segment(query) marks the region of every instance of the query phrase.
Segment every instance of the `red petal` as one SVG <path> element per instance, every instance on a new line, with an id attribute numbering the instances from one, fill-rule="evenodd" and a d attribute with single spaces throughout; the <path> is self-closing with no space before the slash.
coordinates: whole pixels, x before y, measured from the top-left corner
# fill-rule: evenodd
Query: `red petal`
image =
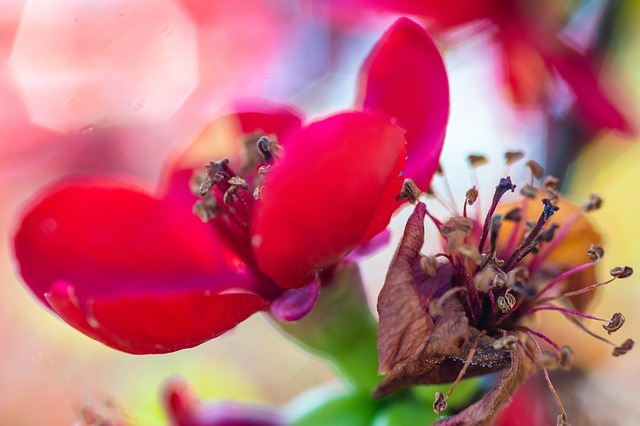
<path id="1" fill-rule="evenodd" d="M 397 204 L 396 200 L 404 178 L 399 175 L 405 158 L 402 130 L 381 115 L 360 112 L 335 115 L 304 128 L 289 141 L 285 156 L 267 176 L 263 201 L 257 211 L 254 230 L 255 251 L 260 268 L 285 288 L 299 287 L 309 282 L 314 273 L 339 261 L 356 246 L 383 230 Z"/>
<path id="2" fill-rule="evenodd" d="M 444 139 L 449 110 L 449 96 L 448 81 L 443 60 L 433 41 L 421 26 L 406 18 L 401 18 L 383 35 L 366 60 L 360 73 L 359 104 L 366 110 L 380 110 L 397 119 L 399 125 L 406 129 L 407 153 L 406 176 L 412 178 L 420 188 L 427 189 L 437 167 Z"/>
<path id="3" fill-rule="evenodd" d="M 231 288 L 256 289 L 260 283 L 246 269 L 241 261 L 213 237 L 210 227 L 191 214 L 191 205 L 159 200 L 139 190 L 106 181 L 94 181 L 81 184 L 55 185 L 35 200 L 22 216 L 14 241 L 14 251 L 22 277 L 34 293 L 45 303 L 44 295 L 54 282 L 62 280 L 73 284 L 79 300 L 90 298 L 135 292 L 166 292 L 196 290 L 221 291 Z"/>
<path id="4" fill-rule="evenodd" d="M 363 8 L 363 7 L 402 14 L 407 14 L 418 15 L 428 20 L 432 20 L 439 25 L 445 27 L 450 27 L 470 22 L 478 19 L 489 18 L 498 9 L 500 0 L 449 0 L 445 1 L 441 0 L 329 0 L 336 6 L 342 8 Z"/>
<path id="5" fill-rule="evenodd" d="M 581 113 L 584 125 L 594 132 L 604 129 L 618 130 L 627 134 L 634 134 L 633 127 L 599 84 L 597 75 L 592 64 L 587 58 L 568 47 L 560 52 L 548 56 L 547 60 L 551 63 L 573 91 L 576 98 L 576 105 Z"/>
<path id="6" fill-rule="evenodd" d="M 278 104 L 262 100 L 246 101 L 236 101 L 228 113 L 211 121 L 191 145 L 187 147 L 170 168 L 171 172 L 203 168 L 204 164 L 227 157 L 232 160 L 232 167 L 244 157 L 244 138 L 258 131 L 262 131 L 266 135 L 274 135 L 280 140 L 285 139 L 286 135 L 300 129 L 302 121 L 302 113 L 291 106 Z"/>
<path id="7" fill-rule="evenodd" d="M 177 294 L 134 294 L 110 298 L 90 300 L 86 306 L 79 306 L 71 284 L 58 281 L 46 296 L 54 311 L 69 324 L 91 337 L 113 348 L 133 354 L 166 353 L 195 346 L 214 338 L 234 327 L 254 313 L 268 308 L 269 302 L 253 294 L 247 293 L 234 293 L 212 294 L 208 292 L 194 291 Z"/>
<path id="8" fill-rule="evenodd" d="M 254 294 L 248 293 L 234 293 L 212 294 L 206 291 L 191 291 L 174 294 L 133 294 L 114 298 L 90 300 L 88 308 L 104 336 L 104 343 L 117 349 L 136 354 L 153 353 L 165 353 L 195 346 L 214 338 L 231 329 L 254 313 L 267 309 L 269 305 L 268 301 Z"/>

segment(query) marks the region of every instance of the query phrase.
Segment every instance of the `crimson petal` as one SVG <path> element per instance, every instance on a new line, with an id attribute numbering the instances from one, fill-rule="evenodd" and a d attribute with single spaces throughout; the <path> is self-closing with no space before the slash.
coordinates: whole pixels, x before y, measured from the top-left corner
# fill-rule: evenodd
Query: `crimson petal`
<path id="1" fill-rule="evenodd" d="M 399 125 L 406 129 L 407 153 L 406 176 L 414 180 L 421 189 L 427 189 L 437 167 L 444 140 L 449 111 L 449 97 L 448 80 L 443 60 L 433 41 L 422 27 L 410 19 L 401 18 L 385 33 L 369 55 L 361 69 L 358 99 L 358 104 L 365 110 L 380 110 L 397 119 Z"/>
<path id="2" fill-rule="evenodd" d="M 14 251 L 21 275 L 29 288 L 40 300 L 59 314 L 71 325 L 90 336 L 120 349 L 138 353 L 144 351 L 159 352 L 193 346 L 197 336 L 212 338 L 258 310 L 265 310 L 269 303 L 257 293 L 270 294 L 271 286 L 255 277 L 242 261 L 213 237 L 209 227 L 192 215 L 190 206 L 154 198 L 143 191 L 105 180 L 82 183 L 60 183 L 36 199 L 21 218 L 14 240 Z M 138 342 L 131 340 L 143 335 L 135 329 L 141 324 L 130 322 L 131 333 L 127 333 L 124 326 L 116 330 L 122 334 L 116 339 L 114 332 L 108 337 L 87 322 L 89 299 L 103 316 L 109 317 L 110 312 L 135 308 L 140 311 L 120 315 L 121 319 L 145 313 L 148 323 L 162 324 L 174 316 L 164 312 L 164 306 L 173 306 L 174 312 L 201 311 L 209 323 L 207 333 L 195 318 L 191 318 L 192 330 L 182 322 L 172 328 L 158 329 L 159 336 L 166 335 L 165 341 L 158 337 L 158 344 L 164 345 L 162 350 L 152 348 L 149 342 Z M 180 342 L 175 331 L 182 326 L 184 339 Z M 215 305 L 216 314 L 206 310 Z M 227 319 L 221 314 L 235 314 Z M 244 294 L 232 296 L 230 292 Z M 104 308 L 108 304 L 113 311 Z"/>
<path id="3" fill-rule="evenodd" d="M 405 145 L 402 130 L 378 113 L 350 112 L 332 116 L 305 127 L 288 141 L 284 157 L 267 176 L 262 203 L 256 212 L 253 243 L 260 269 L 269 275 L 285 288 L 301 287 L 311 281 L 315 273 L 338 262 L 359 244 L 368 240 L 385 228 L 397 203 L 396 198 L 400 191 L 403 180 L 401 173 L 405 157 Z"/>

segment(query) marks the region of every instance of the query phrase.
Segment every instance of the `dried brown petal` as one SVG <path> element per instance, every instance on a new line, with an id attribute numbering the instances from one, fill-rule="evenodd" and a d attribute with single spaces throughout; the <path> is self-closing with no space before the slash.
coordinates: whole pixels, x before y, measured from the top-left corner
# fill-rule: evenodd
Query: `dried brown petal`
<path id="1" fill-rule="evenodd" d="M 442 391 L 437 391 L 434 398 L 433 409 L 435 413 L 439 414 L 446 410 L 448 405 L 444 394 Z"/>
<path id="2" fill-rule="evenodd" d="M 472 154 L 468 156 L 468 160 L 471 167 L 477 167 L 488 163 L 488 159 L 486 156 L 482 155 L 474 154 Z"/>
<path id="3" fill-rule="evenodd" d="M 625 267 L 616 267 L 610 270 L 610 273 L 613 277 L 622 279 L 630 277 L 633 273 L 633 268 L 632 268 L 628 266 L 623 266 Z"/>
<path id="4" fill-rule="evenodd" d="M 518 161 L 522 159 L 525 155 L 524 151 L 518 150 L 513 150 L 505 152 L 504 156 L 506 164 L 507 165 L 511 165 Z"/>
<path id="5" fill-rule="evenodd" d="M 634 341 L 631 339 L 627 339 L 619 346 L 615 348 L 614 349 L 612 354 L 617 357 L 625 354 L 632 349 L 634 345 Z"/>
<path id="6" fill-rule="evenodd" d="M 423 203 L 418 203 L 407 222 L 402 240 L 397 253 L 388 271 L 384 285 L 379 295 L 377 307 L 379 314 L 378 344 L 379 364 L 379 374 L 387 374 L 398 364 L 405 362 L 414 357 L 422 351 L 433 330 L 434 326 L 432 319 L 427 315 L 418 295 L 413 277 L 412 267 L 417 260 L 424 241 L 424 218 L 427 210 Z"/>
<path id="7" fill-rule="evenodd" d="M 531 171 L 533 177 L 537 179 L 541 179 L 544 175 L 544 168 L 537 162 L 533 160 L 528 160 L 525 164 Z"/>
<path id="8" fill-rule="evenodd" d="M 619 313 L 614 313 L 609 323 L 605 325 L 603 325 L 603 328 L 607 331 L 609 335 L 617 331 L 623 326 L 625 322 L 625 318 L 622 314 L 618 312 Z"/>

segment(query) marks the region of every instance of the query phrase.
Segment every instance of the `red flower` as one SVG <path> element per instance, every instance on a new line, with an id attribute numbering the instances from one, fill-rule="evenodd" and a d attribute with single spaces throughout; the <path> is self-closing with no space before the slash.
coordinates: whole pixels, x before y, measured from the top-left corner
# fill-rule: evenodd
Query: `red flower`
<path id="1" fill-rule="evenodd" d="M 155 195 L 111 179 L 68 181 L 52 186 L 30 203 L 20 218 L 13 245 L 21 276 L 36 296 L 70 325 L 104 344 L 131 353 L 163 353 L 195 346 L 224 333 L 254 313 L 268 308 L 275 299 L 285 318 L 296 319 L 308 312 L 317 296 L 317 285 L 308 286 L 315 274 L 340 262 L 348 253 L 384 230 L 397 205 L 405 170 L 422 181 L 429 183 L 441 150 L 448 105 L 447 81 L 443 63 L 431 40 L 417 24 L 403 18 L 391 28 L 369 58 L 371 76 L 367 93 L 387 93 L 384 102 L 364 101 L 365 111 L 344 112 L 303 126 L 296 112 L 280 106 L 264 105 L 257 109 L 241 108 L 213 122 L 196 141 L 170 168 L 164 183 Z M 407 105 L 421 106 L 396 110 L 385 106 L 401 104 L 384 86 L 406 87 L 397 93 Z M 206 173 L 193 174 L 205 161 L 226 157 L 230 159 L 207 164 Z M 195 208 L 206 225 L 191 213 L 195 198 L 189 191 L 190 186 L 200 198 Z M 432 107 L 422 106 L 428 91 L 435 93 Z M 397 123 L 407 123 L 407 149 L 402 128 L 393 121 L 397 115 Z M 387 77 L 372 73 L 383 66 Z M 433 72 L 433 81 L 422 78 L 427 71 Z M 415 92 L 405 89 L 414 81 Z M 405 63 L 394 63 L 399 56 Z"/>
<path id="2" fill-rule="evenodd" d="M 458 0 L 444 2 L 435 0 L 353 0 L 336 2 L 329 0 L 334 6 L 351 14 L 354 9 L 364 8 L 420 16 L 430 23 L 433 28 L 445 30 L 473 22 L 488 21 L 500 50 L 505 83 L 513 101 L 519 106 L 549 106 L 549 99 L 554 96 L 549 89 L 555 84 L 553 79 L 559 79 L 568 85 L 574 96 L 574 105 L 583 127 L 594 133 L 605 128 L 631 133 L 633 125 L 627 120 L 611 97 L 599 83 L 597 52 L 582 52 L 561 36 L 561 32 L 568 19 L 565 9 L 552 6 L 547 2 L 525 2 L 514 0 L 478 0 L 474 1 Z"/>

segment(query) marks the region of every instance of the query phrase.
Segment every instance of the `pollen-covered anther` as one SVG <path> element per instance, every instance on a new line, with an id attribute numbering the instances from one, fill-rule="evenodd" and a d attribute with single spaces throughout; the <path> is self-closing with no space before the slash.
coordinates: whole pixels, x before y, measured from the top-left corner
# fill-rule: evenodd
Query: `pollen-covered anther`
<path id="1" fill-rule="evenodd" d="M 404 180 L 402 188 L 400 193 L 398 197 L 399 200 L 407 200 L 412 204 L 416 204 L 421 196 L 422 192 L 417 186 L 413 180 L 409 178 Z"/>
<path id="2" fill-rule="evenodd" d="M 479 193 L 475 185 L 472 188 L 468 189 L 465 195 L 467 205 L 471 206 L 475 203 L 478 197 Z"/>
<path id="3" fill-rule="evenodd" d="M 602 198 L 595 194 L 591 194 L 588 200 L 583 203 L 583 207 L 587 213 L 588 212 L 589 212 L 597 210 L 601 208 L 602 204 L 603 203 Z"/>
<path id="4" fill-rule="evenodd" d="M 224 158 L 216 162 L 212 161 L 205 165 L 205 169 L 207 174 L 209 178 L 212 182 L 218 182 L 230 178 L 231 176 L 229 164 L 230 160 L 228 158 Z"/>
<path id="5" fill-rule="evenodd" d="M 574 356 L 574 352 L 572 348 L 566 345 L 564 345 L 560 348 L 559 367 L 564 370 L 568 370 L 571 368 Z"/>
<path id="6" fill-rule="evenodd" d="M 193 213 L 200 218 L 202 222 L 206 223 L 213 219 L 222 211 L 213 198 L 208 198 L 196 201 L 193 207 Z"/>
<path id="7" fill-rule="evenodd" d="M 435 394 L 434 400 L 433 409 L 436 414 L 439 414 L 446 410 L 448 406 L 445 395 L 442 391 L 437 391 Z"/>
<path id="8" fill-rule="evenodd" d="M 523 196 L 531 199 L 535 199 L 538 195 L 539 191 L 539 189 L 530 184 L 526 184 L 521 188 L 520 192 Z"/>
<path id="9" fill-rule="evenodd" d="M 549 197 L 553 200 L 557 199 L 560 195 L 559 184 L 559 179 L 555 177 L 551 176 L 546 176 L 543 182 L 543 186 L 547 193 Z"/>
<path id="10" fill-rule="evenodd" d="M 469 163 L 471 167 L 477 167 L 488 163 L 488 159 L 486 156 L 478 154 L 469 154 L 467 158 Z"/>
<path id="11" fill-rule="evenodd" d="M 508 278 L 505 272 L 491 264 L 487 264 L 482 270 L 475 274 L 474 279 L 474 285 L 478 291 L 485 293 L 494 288 L 500 288 L 506 285 Z"/>
<path id="12" fill-rule="evenodd" d="M 616 312 L 618 313 L 614 313 L 609 323 L 602 326 L 608 333 L 610 335 L 615 332 L 619 330 L 624 324 L 625 322 L 625 317 L 621 314 L 623 313 Z"/>
<path id="13" fill-rule="evenodd" d="M 493 348 L 497 350 L 509 351 L 513 351 L 516 347 L 519 339 L 515 336 L 510 334 L 507 334 L 499 339 L 495 340 L 493 344 Z"/>
<path id="14" fill-rule="evenodd" d="M 465 244 L 458 246 L 458 252 L 464 256 L 469 259 L 477 265 L 481 265 L 483 262 L 483 257 L 476 248 Z"/>
<path id="15" fill-rule="evenodd" d="M 634 347 L 634 341 L 631 339 L 626 339 L 621 345 L 613 349 L 612 355 L 617 357 L 625 354 L 629 351 Z"/>
<path id="16" fill-rule="evenodd" d="M 504 156 L 506 165 L 509 166 L 520 160 L 524 158 L 525 154 L 524 151 L 518 150 L 513 150 L 505 152 Z"/>
<path id="17" fill-rule="evenodd" d="M 538 365 L 549 370 L 553 370 L 557 369 L 560 365 L 560 357 L 552 352 L 544 351 L 538 355 L 537 361 Z"/>
<path id="18" fill-rule="evenodd" d="M 283 153 L 283 148 L 280 146 L 275 138 L 270 138 L 266 136 L 262 136 L 256 141 L 256 146 L 259 153 L 267 164 L 273 164 L 276 158 L 281 157 Z"/>
<path id="19" fill-rule="evenodd" d="M 516 302 L 516 298 L 512 295 L 508 289 L 503 296 L 498 297 L 497 304 L 502 313 L 505 314 L 511 311 L 511 309 L 515 306 Z"/>
<path id="20" fill-rule="evenodd" d="M 632 268 L 628 266 L 624 266 L 622 267 L 616 267 L 610 270 L 610 275 L 616 278 L 623 279 L 632 276 L 633 272 L 633 268 Z"/>
<path id="21" fill-rule="evenodd" d="M 431 277 L 435 277 L 436 275 L 437 267 L 438 263 L 436 258 L 433 256 L 420 256 L 420 263 L 421 269 Z"/>
<path id="22" fill-rule="evenodd" d="M 600 260 L 604 255 L 604 250 L 602 247 L 593 245 L 592 243 L 587 253 L 588 258 L 594 263 Z"/>
<path id="23" fill-rule="evenodd" d="M 544 175 L 545 172 L 543 167 L 537 162 L 533 160 L 528 160 L 525 164 L 525 166 L 529 168 L 531 172 L 533 177 L 537 179 L 541 179 Z"/>
<path id="24" fill-rule="evenodd" d="M 232 197 L 241 189 L 248 190 L 248 186 L 245 180 L 237 176 L 229 178 L 228 182 L 230 186 L 224 194 L 223 198 L 224 204 L 230 204 L 232 201 Z"/>
<path id="25" fill-rule="evenodd" d="M 210 190 L 212 183 L 205 172 L 201 170 L 195 170 L 192 175 L 189 181 L 189 186 L 190 192 L 194 195 L 198 196 L 202 196 Z"/>

